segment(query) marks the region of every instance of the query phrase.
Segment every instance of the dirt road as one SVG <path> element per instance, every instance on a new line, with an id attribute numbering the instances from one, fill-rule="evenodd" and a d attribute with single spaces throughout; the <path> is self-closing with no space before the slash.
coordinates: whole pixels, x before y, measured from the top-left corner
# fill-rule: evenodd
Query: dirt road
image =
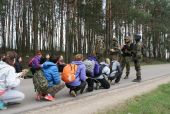
<path id="1" fill-rule="evenodd" d="M 84 93 L 83 95 L 79 95 L 75 98 L 70 97 L 68 94 L 68 89 L 66 88 L 64 89 L 56 95 L 56 100 L 53 102 L 36 102 L 34 99 L 34 94 L 33 87 L 31 81 L 32 80 L 24 80 L 23 86 L 21 88 L 27 96 L 25 100 L 19 105 L 14 106 L 4 111 L 0 111 L 0 113 L 5 114 L 14 114 L 12 113 L 20 114 L 18 113 L 27 114 L 90 114 L 98 112 L 110 107 L 114 107 L 114 106 L 124 102 L 126 100 L 137 95 L 140 95 L 151 90 L 155 89 L 158 85 L 169 82 L 170 80 L 170 64 L 165 64 L 161 65 L 153 65 L 143 66 L 142 69 L 142 77 L 143 79 L 141 83 L 135 83 L 131 81 L 135 78 L 135 72 L 133 67 L 132 66 L 131 71 L 130 78 L 127 80 L 122 79 L 119 85 L 112 85 L 111 89 L 107 90 L 95 90 L 94 92 L 90 93 Z"/>

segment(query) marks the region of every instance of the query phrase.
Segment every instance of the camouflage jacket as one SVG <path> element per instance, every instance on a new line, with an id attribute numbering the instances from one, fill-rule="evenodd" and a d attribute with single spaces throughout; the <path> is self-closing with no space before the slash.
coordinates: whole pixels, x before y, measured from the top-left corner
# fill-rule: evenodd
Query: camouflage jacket
<path id="1" fill-rule="evenodd" d="M 132 54 L 132 52 L 134 44 L 132 43 L 127 43 L 129 44 L 125 44 L 121 50 L 122 51 L 122 55 L 125 56 L 131 56 Z"/>
<path id="2" fill-rule="evenodd" d="M 105 46 L 104 41 L 100 40 L 96 42 L 95 51 L 97 53 L 103 54 L 105 50 Z"/>
<path id="3" fill-rule="evenodd" d="M 134 45 L 132 52 L 133 59 L 141 59 L 142 57 L 142 47 L 143 47 L 141 42 L 138 42 L 135 44 Z"/>
<path id="4" fill-rule="evenodd" d="M 114 53 L 119 53 L 120 51 L 119 45 L 117 41 L 114 41 L 111 43 L 110 50 L 112 49 L 114 50 L 110 52 Z"/>

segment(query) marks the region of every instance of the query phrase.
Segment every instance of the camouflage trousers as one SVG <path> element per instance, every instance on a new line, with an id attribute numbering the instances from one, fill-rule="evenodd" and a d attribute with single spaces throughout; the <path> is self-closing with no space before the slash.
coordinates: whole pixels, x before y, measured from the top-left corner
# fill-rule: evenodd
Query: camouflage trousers
<path id="1" fill-rule="evenodd" d="M 121 60 L 121 64 L 122 72 L 126 66 L 126 76 L 129 76 L 130 70 L 130 61 L 132 60 L 130 56 L 126 56 L 126 57 L 123 56 Z"/>
<path id="2" fill-rule="evenodd" d="M 55 85 L 47 90 L 47 93 L 52 94 L 50 95 L 55 96 L 56 93 L 65 87 L 65 83 L 61 82 L 60 84 L 56 85 Z"/>
<path id="3" fill-rule="evenodd" d="M 141 62 L 141 59 L 137 59 L 133 60 L 134 62 L 135 69 L 136 71 L 136 75 L 137 77 L 141 77 L 141 64 L 140 66 Z"/>

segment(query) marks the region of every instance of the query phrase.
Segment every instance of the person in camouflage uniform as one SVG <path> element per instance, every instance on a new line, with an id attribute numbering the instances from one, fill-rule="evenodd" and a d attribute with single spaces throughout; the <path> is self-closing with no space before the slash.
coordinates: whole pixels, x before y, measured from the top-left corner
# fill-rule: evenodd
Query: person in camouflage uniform
<path id="1" fill-rule="evenodd" d="M 119 57 L 120 53 L 120 47 L 116 38 L 113 38 L 112 41 L 110 48 L 110 55 L 111 55 L 110 59 L 114 58 L 113 57 L 113 56 L 117 58 L 118 62 L 120 59 L 120 55 Z"/>
<path id="2" fill-rule="evenodd" d="M 125 75 L 124 79 L 128 79 L 130 71 L 130 63 L 132 54 L 131 54 L 133 47 L 133 43 L 131 43 L 131 38 L 128 36 L 127 35 L 124 39 L 125 44 L 123 46 L 121 50 L 122 52 L 121 67 L 123 72 L 125 66 L 126 68 L 126 77 Z"/>
<path id="3" fill-rule="evenodd" d="M 96 45 L 95 48 L 96 56 L 99 61 L 101 58 L 101 56 L 102 58 L 105 51 L 105 46 L 104 41 L 101 37 L 101 39 L 97 39 Z"/>
<path id="4" fill-rule="evenodd" d="M 141 67 L 140 63 L 141 65 L 142 53 L 142 42 L 140 42 L 141 36 L 142 35 L 137 34 L 134 36 L 135 42 L 132 52 L 132 57 L 134 64 L 136 72 L 136 79 L 133 80 L 133 82 L 140 82 L 141 80 Z"/>

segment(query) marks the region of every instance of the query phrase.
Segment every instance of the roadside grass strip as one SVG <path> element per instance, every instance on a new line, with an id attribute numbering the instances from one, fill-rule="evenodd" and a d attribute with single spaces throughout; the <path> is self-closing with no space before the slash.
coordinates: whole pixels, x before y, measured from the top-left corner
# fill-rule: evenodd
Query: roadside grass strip
<path id="1" fill-rule="evenodd" d="M 116 107 L 113 108 L 115 109 L 110 109 L 104 112 L 101 113 L 104 114 L 170 114 L 170 82 L 169 84 L 165 84 L 158 87 L 156 90 L 152 91 L 149 93 L 139 96 L 136 97 L 128 100 L 125 104 L 122 104 Z M 101 114 L 100 112 L 99 114 Z"/>

